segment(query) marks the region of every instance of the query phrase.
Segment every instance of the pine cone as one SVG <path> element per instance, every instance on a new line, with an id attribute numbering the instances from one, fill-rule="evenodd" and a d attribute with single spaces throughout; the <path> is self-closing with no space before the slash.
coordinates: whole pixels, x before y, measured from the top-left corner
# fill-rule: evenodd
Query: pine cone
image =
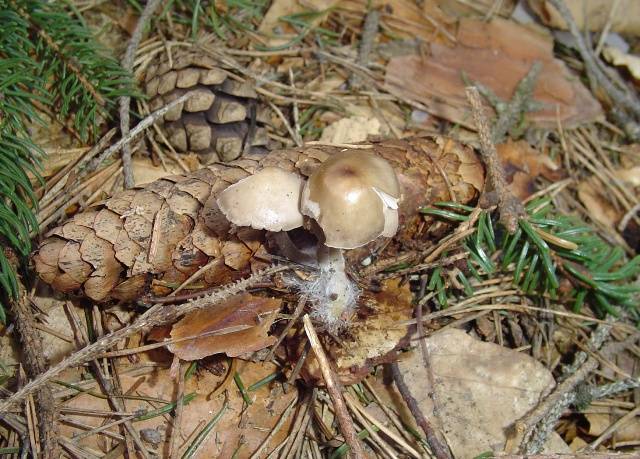
<path id="1" fill-rule="evenodd" d="M 33 256 L 36 270 L 41 278 L 61 292 L 79 292 L 96 301 L 131 300 L 152 292 L 157 295 L 167 294 L 204 266 L 209 265 L 194 287 L 203 288 L 223 284 L 265 266 L 269 257 L 265 244 L 265 232 L 244 227 L 231 231 L 231 226 L 218 207 L 216 200 L 220 192 L 232 184 L 264 167 L 273 166 L 308 177 L 316 167 L 332 155 L 344 152 L 342 147 L 314 146 L 297 149 L 274 151 L 266 155 L 250 155 L 226 164 L 214 164 L 188 175 L 164 177 L 140 189 L 128 190 L 117 194 L 98 205 L 76 215 L 60 226 L 50 231 Z M 376 143 L 367 150 L 387 160 L 395 170 L 402 188 L 403 197 L 400 203 L 400 229 L 394 238 L 401 243 L 413 240 L 423 226 L 419 208 L 441 200 L 450 200 L 453 193 L 458 202 L 466 203 L 477 197 L 484 183 L 484 168 L 474 151 L 453 141 L 439 137 L 434 139 L 424 138 Z"/>
<path id="2" fill-rule="evenodd" d="M 234 75 L 220 68 L 216 61 L 209 56 L 189 51 L 184 51 L 171 57 L 171 61 L 167 60 L 157 65 L 151 65 L 147 71 L 145 86 L 146 93 L 150 98 L 150 109 L 155 110 L 178 98 L 192 89 L 196 94 L 185 102 L 175 107 L 164 115 L 164 130 L 170 143 L 177 151 L 184 152 L 190 151 L 200 154 L 205 165 L 215 160 L 230 161 L 239 157 L 245 149 L 245 143 L 249 143 L 248 151 L 265 153 L 268 139 L 264 124 L 268 122 L 266 109 L 258 102 L 255 90 L 248 84 L 237 81 Z"/>

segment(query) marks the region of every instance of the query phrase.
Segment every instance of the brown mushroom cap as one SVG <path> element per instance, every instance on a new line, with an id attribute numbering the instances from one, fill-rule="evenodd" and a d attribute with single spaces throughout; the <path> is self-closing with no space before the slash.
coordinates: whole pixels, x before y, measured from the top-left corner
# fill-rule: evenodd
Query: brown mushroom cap
<path id="1" fill-rule="evenodd" d="M 330 247 L 349 249 L 359 247 L 381 236 L 394 236 L 398 226 L 397 204 L 401 194 L 399 182 L 393 169 L 387 161 L 370 153 L 362 151 L 356 151 L 333 156 L 321 165 L 308 180 L 303 191 L 302 204 L 302 213 L 315 219 L 324 232 L 326 245 Z"/>
<path id="2" fill-rule="evenodd" d="M 269 231 L 287 231 L 301 226 L 303 222 L 303 216 L 299 211 L 300 198 L 304 181 L 299 175 L 276 167 L 265 167 L 265 168 L 241 180 L 225 189 L 217 199 L 218 206 L 228 220 L 238 226 L 249 226 L 256 229 L 265 229 Z"/>

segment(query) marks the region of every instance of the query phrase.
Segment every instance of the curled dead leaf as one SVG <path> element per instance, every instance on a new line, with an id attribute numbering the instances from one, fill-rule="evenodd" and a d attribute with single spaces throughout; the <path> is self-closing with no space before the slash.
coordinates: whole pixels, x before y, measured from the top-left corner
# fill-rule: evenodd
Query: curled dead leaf
<path id="1" fill-rule="evenodd" d="M 536 191 L 535 182 L 537 177 L 543 177 L 550 181 L 557 181 L 561 179 L 566 175 L 560 168 L 548 155 L 539 152 L 534 149 L 525 141 L 519 141 L 515 142 L 510 140 L 505 143 L 497 145 L 497 150 L 506 174 L 506 177 L 512 191 L 519 199 L 525 199 Z"/>
<path id="2" fill-rule="evenodd" d="M 335 364 L 340 381 L 344 384 L 353 384 L 363 379 L 376 364 L 392 361 L 395 357 L 395 350 L 406 341 L 410 327 L 406 325 L 395 325 L 412 317 L 413 311 L 412 301 L 413 297 L 408 283 L 401 284 L 400 280 L 393 279 L 383 282 L 381 291 L 376 293 L 366 293 L 361 305 L 349 326 L 340 337 L 340 343 L 321 335 L 325 350 L 330 358 Z M 313 355 L 309 355 L 306 360 L 302 375 L 308 382 L 316 384 L 323 381 L 317 361 Z"/>
<path id="3" fill-rule="evenodd" d="M 597 180 L 593 178 L 582 181 L 577 187 L 579 199 L 587 209 L 590 218 L 608 227 L 614 228 L 622 217 L 623 213 L 614 207 L 607 195 L 606 189 L 603 188 Z"/>
<path id="4" fill-rule="evenodd" d="M 223 303 L 211 309 L 203 310 L 187 315 L 173 326 L 171 333 L 172 343 L 167 347 L 170 351 L 183 360 L 197 360 L 214 354 L 223 353 L 231 357 L 259 350 L 271 345 L 275 342 L 275 338 L 267 334 L 283 301 L 279 299 L 260 297 L 245 293 L 233 297 Z"/>

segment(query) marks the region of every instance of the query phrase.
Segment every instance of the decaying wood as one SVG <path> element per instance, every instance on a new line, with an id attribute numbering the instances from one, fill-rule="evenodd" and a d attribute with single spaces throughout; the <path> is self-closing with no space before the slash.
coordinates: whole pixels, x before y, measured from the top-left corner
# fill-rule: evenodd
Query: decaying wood
<path id="1" fill-rule="evenodd" d="M 250 155 L 226 164 L 216 163 L 189 175 L 165 177 L 139 189 L 126 190 L 75 216 L 62 225 L 50 231 L 33 257 L 38 275 L 60 292 L 77 292 L 97 301 L 121 300 L 129 301 L 151 293 L 157 296 L 167 295 L 201 268 L 210 264 L 198 282 L 198 289 L 224 284 L 266 267 L 270 259 L 265 243 L 265 232 L 246 228 L 232 228 L 216 204 L 217 195 L 228 186 L 264 167 L 275 166 L 307 177 L 326 159 L 345 150 L 339 147 L 314 145 L 297 149 L 273 151 L 267 155 Z M 401 244 L 415 239 L 423 221 L 417 209 L 437 201 L 453 199 L 463 204 L 477 197 L 484 184 L 484 169 L 479 158 L 471 148 L 442 137 L 382 142 L 354 147 L 362 148 L 389 161 L 398 174 L 403 196 L 400 206 L 400 230 L 394 239 Z"/>
<path id="2" fill-rule="evenodd" d="M 11 301 L 12 310 L 16 317 L 15 323 L 22 345 L 25 367 L 29 377 L 35 377 L 45 371 L 48 365 L 46 361 L 41 338 L 35 326 L 36 324 L 31 305 L 24 288 L 21 284 L 19 298 Z M 43 386 L 36 391 L 34 400 L 36 404 L 39 436 L 42 458 L 56 458 L 60 456 L 60 450 L 58 444 L 58 412 L 54 398 L 49 387 Z"/>

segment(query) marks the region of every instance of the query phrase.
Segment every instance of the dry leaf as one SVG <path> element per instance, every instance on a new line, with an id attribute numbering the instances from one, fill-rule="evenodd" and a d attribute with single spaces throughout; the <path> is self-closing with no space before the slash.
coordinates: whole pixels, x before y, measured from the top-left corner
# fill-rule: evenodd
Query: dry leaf
<path id="1" fill-rule="evenodd" d="M 381 134 L 381 123 L 376 117 L 369 117 L 354 116 L 347 118 L 343 118 L 331 124 L 324 129 L 321 136 L 320 141 L 324 143 L 335 144 L 352 144 L 366 141 L 369 136 L 377 136 Z"/>
<path id="2" fill-rule="evenodd" d="M 474 0 L 471 2 L 444 0 L 435 0 L 435 3 L 446 13 L 452 16 L 459 17 L 465 17 L 471 15 L 476 15 L 480 14 L 484 16 L 488 14 L 505 16 L 509 17 L 518 2 L 515 0 L 504 0 L 497 2 L 494 0 Z"/>
<path id="3" fill-rule="evenodd" d="M 576 436 L 571 442 L 569 446 L 570 448 L 573 452 L 577 452 L 588 446 L 588 443 L 580 437 Z"/>
<path id="4" fill-rule="evenodd" d="M 368 294 L 364 300 L 364 304 L 360 307 L 339 344 L 332 341 L 327 343 L 325 348 L 330 358 L 336 365 L 340 379 L 343 384 L 353 384 L 364 378 L 375 364 L 391 360 L 395 357 L 395 349 L 402 344 L 407 336 L 409 329 L 407 325 L 393 325 L 411 318 L 413 311 L 412 301 L 413 297 L 408 283 L 400 284 L 400 280 L 393 279 L 383 282 L 381 292 L 373 294 Z M 306 360 L 303 374 L 307 380 L 316 383 L 321 382 L 322 378 L 315 357 L 310 355 Z"/>
<path id="5" fill-rule="evenodd" d="M 497 145 L 497 150 L 503 166 L 505 170 L 507 180 L 513 193 L 521 199 L 525 199 L 537 191 L 535 185 L 536 178 L 541 176 L 551 181 L 557 181 L 563 178 L 565 174 L 558 165 L 554 163 L 548 155 L 538 152 L 534 149 L 525 141 L 513 141 L 509 140 L 505 143 Z"/>
<path id="6" fill-rule="evenodd" d="M 162 165 L 158 166 L 154 165 L 150 157 L 137 157 L 132 160 L 132 167 L 134 178 L 135 186 L 139 186 L 150 183 L 156 180 L 169 176 L 183 173 L 184 171 L 177 166 L 173 161 L 166 161 L 167 170 Z"/>
<path id="7" fill-rule="evenodd" d="M 600 31 L 608 23 L 612 8 L 615 2 L 611 0 L 564 0 L 580 30 L 584 30 L 586 26 L 592 31 Z M 626 34 L 636 35 L 640 34 L 640 3 L 636 0 L 620 0 L 616 11 L 611 22 L 611 31 Z M 545 24 L 553 27 L 566 29 L 566 23 L 559 13 L 548 0 L 529 0 L 529 5 Z"/>
<path id="8" fill-rule="evenodd" d="M 640 80 L 640 56 L 625 53 L 616 47 L 608 46 L 603 47 L 603 55 L 607 61 L 616 66 L 623 66 L 627 68 L 630 73 L 636 80 Z"/>
<path id="9" fill-rule="evenodd" d="M 615 177 L 622 181 L 627 185 L 634 188 L 640 186 L 640 166 L 633 167 L 622 169 L 618 169 L 614 171 Z"/>
<path id="10" fill-rule="evenodd" d="M 448 329 L 436 333 L 426 340 L 435 387 L 429 387 L 429 377 L 419 350 L 415 350 L 403 356 L 398 364 L 408 386 L 423 412 L 435 427 L 444 432 L 456 459 L 472 458 L 485 451 L 502 451 L 506 441 L 505 429 L 535 406 L 543 396 L 551 390 L 555 384 L 551 373 L 541 364 L 528 355 L 490 343 L 486 343 L 475 339 L 459 329 Z M 393 400 L 402 400 L 393 386 L 385 386 L 380 390 Z M 569 452 L 568 447 L 561 443 L 556 452 Z M 438 420 L 434 414 L 434 399 L 440 416 Z"/>
<path id="11" fill-rule="evenodd" d="M 590 218 L 608 227 L 614 228 L 624 214 L 615 208 L 610 201 L 605 187 L 604 189 L 599 181 L 592 177 L 579 183 L 577 189 L 579 198 L 587 210 Z"/>
<path id="12" fill-rule="evenodd" d="M 296 390 L 283 394 L 279 387 L 266 385 L 248 394 L 254 402 L 246 407 L 239 391 L 232 386 L 227 386 L 228 407 L 223 416 L 206 438 L 193 457 L 200 459 L 216 457 L 225 458 L 231 457 L 241 443 L 237 458 L 246 459 L 259 447 L 295 396 Z M 201 370 L 185 382 L 185 394 L 195 394 L 195 399 L 184 405 L 178 443 L 180 447 L 185 443 L 183 439 L 191 438 L 185 445 L 191 445 L 193 432 L 201 432 L 203 427 L 220 411 L 225 399 L 222 394 L 210 400 L 210 396 L 225 380 L 226 372 L 220 375 Z M 123 393 L 174 401 L 178 382 L 171 378 L 169 369 L 157 369 L 148 374 L 136 377 L 125 374 L 120 375 Z M 163 415 L 147 420 L 133 422 L 134 428 L 140 432 L 147 429 L 156 429 L 161 441 L 158 445 L 145 444 L 160 457 L 168 457 L 171 427 L 167 425 L 167 420 Z M 278 370 L 277 366 L 267 363 L 241 362 L 236 370 L 247 387 Z M 84 410 L 111 410 L 108 401 L 88 394 L 79 394 L 65 403 L 65 409 L 80 408 Z M 102 436 L 92 435 L 78 440 L 79 446 L 107 453 Z M 75 421 L 96 428 L 104 422 L 103 417 L 69 413 L 67 417 L 71 422 Z M 267 450 L 271 451 L 286 437 L 294 416 L 290 416 L 276 435 L 270 440 Z M 139 409 L 151 410 L 158 407 L 139 400 L 123 399 L 126 412 L 134 412 Z M 60 434 L 68 439 L 85 430 L 74 428 L 71 423 L 60 423 Z M 249 422 L 241 422 L 241 416 Z M 179 457 L 185 452 L 182 448 Z"/>
<path id="13" fill-rule="evenodd" d="M 281 17 L 312 10 L 319 12 L 323 11 L 327 13 L 338 2 L 335 0 L 316 0 L 311 3 L 301 2 L 297 0 L 274 0 L 263 18 L 257 31 L 272 37 L 268 41 L 269 46 L 275 46 L 284 44 L 291 40 L 297 34 L 291 25 L 286 22 L 280 20 Z M 324 20 L 325 16 L 324 14 L 313 19 L 309 25 L 317 24 Z M 304 5 L 309 5 L 313 8 L 311 8 Z"/>
<path id="14" fill-rule="evenodd" d="M 386 67 L 386 85 L 407 97 L 425 103 L 430 113 L 470 128 L 474 127 L 464 89 L 463 72 L 470 80 L 479 82 L 505 101 L 510 99 L 516 86 L 527 73 L 536 60 L 543 64 L 533 95 L 534 100 L 544 104 L 544 109 L 526 114 L 526 119 L 538 127 L 556 127 L 559 119 L 566 127 L 595 120 L 603 115 L 599 104 L 579 80 L 571 74 L 564 63 L 553 56 L 553 41 L 551 36 L 511 21 L 497 18 L 488 23 L 467 19 L 461 20 L 457 36 L 458 41 L 456 47 L 452 48 L 432 43 L 429 56 L 413 55 L 393 57 Z"/>
<path id="15" fill-rule="evenodd" d="M 449 42 L 443 30 L 452 37 L 456 19 L 444 13 L 436 2 L 428 1 L 421 3 L 403 0 L 344 0 L 339 3 L 338 8 L 363 17 L 367 9 L 378 9 L 381 13 L 380 19 L 381 27 L 392 31 L 395 36 L 412 40 L 417 38 L 430 43 L 436 41 L 442 43 Z"/>
<path id="16" fill-rule="evenodd" d="M 588 434 L 594 437 L 598 437 L 616 421 L 622 414 L 614 417 L 608 413 L 586 413 L 585 416 L 589 424 Z M 614 435 L 617 442 L 630 441 L 637 441 L 640 436 L 640 419 L 634 418 L 616 430 Z"/>
<path id="17" fill-rule="evenodd" d="M 275 342 L 275 338 L 267 334 L 277 313 L 280 309 L 282 300 L 278 299 L 258 297 L 245 293 L 233 297 L 210 309 L 195 312 L 186 316 L 173 326 L 170 337 L 175 341 L 190 337 L 197 337 L 169 344 L 168 349 L 177 356 L 184 360 L 197 360 L 214 354 L 225 353 L 231 357 L 259 350 L 271 345 Z"/>

